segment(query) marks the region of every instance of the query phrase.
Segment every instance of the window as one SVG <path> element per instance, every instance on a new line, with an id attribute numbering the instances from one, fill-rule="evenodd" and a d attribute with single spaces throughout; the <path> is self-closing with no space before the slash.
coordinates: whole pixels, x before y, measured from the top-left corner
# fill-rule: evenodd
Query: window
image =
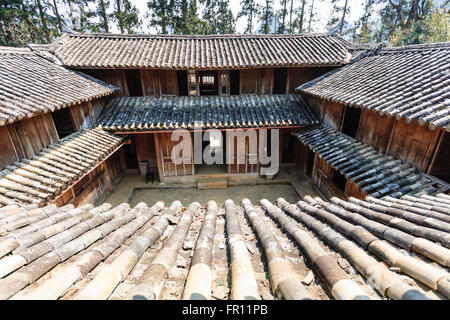
<path id="1" fill-rule="evenodd" d="M 332 181 L 338 188 L 338 189 L 344 193 L 345 191 L 347 180 L 344 175 L 343 175 L 338 171 L 334 171 Z"/>
<path id="2" fill-rule="evenodd" d="M 450 133 L 446 132 L 441 133 L 446 136 L 441 138 L 442 140 L 440 148 L 437 151 L 435 160 L 430 171 L 430 174 L 449 183 L 450 183 L 450 161 L 449 163 L 450 156 Z"/>
<path id="3" fill-rule="evenodd" d="M 219 93 L 218 76 L 218 71 L 213 70 L 215 71 L 199 71 L 198 74 L 200 79 L 200 83 L 199 87 L 200 95 L 218 95 Z"/>
<path id="4" fill-rule="evenodd" d="M 273 87 L 272 94 L 284 94 L 286 93 L 287 79 L 287 68 L 276 68 L 274 69 L 273 82 Z"/>
<path id="5" fill-rule="evenodd" d="M 181 96 L 187 96 L 188 94 L 188 93 L 187 72 L 183 70 L 181 71 L 177 71 L 177 75 L 178 91 L 178 95 Z"/>
<path id="6" fill-rule="evenodd" d="M 230 75 L 229 71 L 222 71 L 221 74 L 221 94 L 224 95 L 229 95 L 230 93 Z"/>
<path id="7" fill-rule="evenodd" d="M 293 163 L 295 162 L 296 152 L 296 144 L 297 138 L 296 138 L 288 132 L 285 132 L 281 134 L 283 134 L 282 148 L 282 156 L 281 163 Z"/>
<path id="8" fill-rule="evenodd" d="M 194 96 L 198 95 L 196 71 L 192 70 L 189 70 L 188 73 L 188 92 L 189 96 Z"/>
<path id="9" fill-rule="evenodd" d="M 59 110 L 58 110 L 51 113 L 57 132 L 60 139 L 61 139 L 75 132 L 76 132 L 72 119 L 72 116 L 69 108 L 64 108 Z"/>
<path id="10" fill-rule="evenodd" d="M 202 82 L 201 80 L 202 85 L 209 85 L 213 86 L 215 83 L 215 81 L 214 76 L 202 76 Z"/>
<path id="11" fill-rule="evenodd" d="M 138 70 L 126 70 L 125 73 L 126 80 L 128 88 L 129 94 L 129 96 L 142 96 L 142 88 L 140 78 L 140 71 Z"/>
<path id="12" fill-rule="evenodd" d="M 231 70 L 230 73 L 230 94 L 233 95 L 239 95 L 240 93 L 240 75 L 239 70 Z"/>
<path id="13" fill-rule="evenodd" d="M 341 131 L 346 134 L 354 138 L 356 138 L 357 133 L 361 115 L 362 110 L 358 108 L 350 107 L 347 106 L 345 110 L 345 114 Z"/>

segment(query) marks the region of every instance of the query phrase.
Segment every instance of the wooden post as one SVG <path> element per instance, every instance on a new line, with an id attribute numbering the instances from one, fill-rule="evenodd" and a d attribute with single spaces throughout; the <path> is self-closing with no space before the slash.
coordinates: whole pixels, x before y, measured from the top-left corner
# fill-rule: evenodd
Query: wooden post
<path id="1" fill-rule="evenodd" d="M 158 168 L 159 181 L 160 180 L 164 177 L 163 170 L 162 165 L 163 167 L 161 150 L 160 141 L 160 134 L 156 133 L 154 135 L 154 139 L 156 156 Z"/>

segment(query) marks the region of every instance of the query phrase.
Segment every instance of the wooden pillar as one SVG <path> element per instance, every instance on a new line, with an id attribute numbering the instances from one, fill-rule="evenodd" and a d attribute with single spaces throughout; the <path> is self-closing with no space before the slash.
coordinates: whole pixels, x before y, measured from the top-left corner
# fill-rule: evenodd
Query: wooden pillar
<path id="1" fill-rule="evenodd" d="M 104 170 L 104 175 L 106 184 L 108 191 L 112 192 L 113 190 L 112 180 L 111 177 L 109 169 L 108 160 L 107 160 L 103 162 L 102 166 L 103 172 Z"/>
<path id="2" fill-rule="evenodd" d="M 154 135 L 155 149 L 157 162 L 158 168 L 158 173 L 160 181 L 161 181 L 161 178 L 164 177 L 163 170 L 162 166 L 163 166 L 162 160 L 161 156 L 162 157 L 160 140 L 160 134 L 156 133 Z"/>

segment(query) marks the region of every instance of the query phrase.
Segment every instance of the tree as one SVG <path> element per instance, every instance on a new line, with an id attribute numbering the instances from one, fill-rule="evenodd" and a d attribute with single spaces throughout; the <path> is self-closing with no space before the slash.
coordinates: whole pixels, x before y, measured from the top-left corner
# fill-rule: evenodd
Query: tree
<path id="1" fill-rule="evenodd" d="M 347 24 L 345 19 L 347 15 L 349 13 L 348 0 L 330 0 L 333 5 L 333 13 L 330 20 L 328 22 L 327 26 L 328 30 L 332 32 L 336 32 L 341 35 L 343 35 L 344 30 L 344 26 Z"/>
<path id="2" fill-rule="evenodd" d="M 197 1 L 195 0 L 191 0 L 189 4 L 187 12 L 186 24 L 186 34 L 203 34 L 205 29 L 206 29 L 206 23 L 198 16 L 198 12 Z"/>
<path id="3" fill-rule="evenodd" d="M 58 26 L 59 33 L 62 33 L 63 31 L 63 22 L 62 18 L 59 13 L 57 1 L 55 0 L 53 0 L 53 7 L 54 13 L 56 17 L 56 19 Z"/>
<path id="4" fill-rule="evenodd" d="M 293 30 L 296 28 L 297 28 L 299 33 L 305 32 L 304 31 L 304 27 L 306 4 L 306 0 L 302 0 L 299 8 L 297 8 L 296 12 L 297 14 L 292 26 Z"/>
<path id="5" fill-rule="evenodd" d="M 442 42 L 449 41 L 449 21 L 450 13 L 441 8 L 433 10 L 431 14 L 424 19 L 421 19 L 414 22 L 409 29 L 403 30 L 399 28 L 394 34 L 390 41 L 392 45 L 406 45 L 423 43 Z"/>
<path id="6" fill-rule="evenodd" d="M 265 3 L 264 7 L 261 8 L 259 16 L 259 21 L 261 22 L 260 31 L 265 34 L 269 34 L 271 30 L 271 25 L 275 17 L 274 18 L 273 4 L 273 0 L 266 0 Z"/>
<path id="7" fill-rule="evenodd" d="M 139 12 L 136 6 L 132 5 L 129 0 L 115 0 L 115 10 L 112 15 L 116 21 L 119 27 L 120 33 L 125 33 L 125 29 L 129 33 L 134 33 L 135 28 L 140 27 L 141 23 L 139 16 Z"/>
<path id="8" fill-rule="evenodd" d="M 170 4 L 168 0 L 152 0 L 147 2 L 147 6 L 150 11 L 150 16 L 149 27 L 157 27 L 159 32 L 166 35 L 171 24 L 171 13 Z"/>
<path id="9" fill-rule="evenodd" d="M 216 0 L 201 0 L 202 5 L 203 3 L 204 8 L 202 13 L 202 17 L 205 24 L 205 29 L 203 33 L 204 34 L 213 34 L 217 33 L 217 19 L 216 15 L 218 8 L 218 1 Z"/>
<path id="10" fill-rule="evenodd" d="M 241 11 L 238 13 L 237 18 L 246 17 L 247 19 L 247 24 L 244 33 L 247 33 L 252 34 L 254 27 L 253 25 L 255 21 L 255 17 L 257 16 L 258 12 L 261 8 L 262 7 L 258 4 L 257 4 L 255 0 L 241 0 Z"/>
<path id="11" fill-rule="evenodd" d="M 357 20 L 353 29 L 353 41 L 357 43 L 366 43 L 371 41 L 372 34 L 373 24 L 370 19 L 373 13 L 373 6 L 376 0 L 367 0 L 364 6 L 364 10 L 362 16 Z"/>
<path id="12" fill-rule="evenodd" d="M 308 29 L 308 33 L 311 33 L 312 27 L 312 23 L 315 17 L 314 4 L 314 0 L 312 0 L 310 6 L 309 18 Z"/>
<path id="13" fill-rule="evenodd" d="M 290 0 L 290 4 L 289 17 L 289 22 L 288 33 L 293 33 L 293 22 L 294 6 L 294 0 Z"/>
<path id="14" fill-rule="evenodd" d="M 277 33 L 281 34 L 285 33 L 286 27 L 287 6 L 287 4 L 288 0 L 280 0 L 281 8 L 277 13 L 280 21 L 280 25 L 278 26 Z"/>
<path id="15" fill-rule="evenodd" d="M 432 12 L 432 0 L 397 0 L 399 2 L 395 2 L 396 0 L 379 0 L 379 5 L 381 6 L 380 15 L 380 27 L 375 34 L 375 40 L 379 42 L 389 42 L 396 32 L 405 32 L 411 28 L 415 22 L 426 19 Z"/>
<path id="16" fill-rule="evenodd" d="M 109 24 L 108 20 L 107 9 L 109 8 L 110 4 L 109 0 L 99 0 L 97 4 L 97 11 L 100 21 L 98 25 L 102 30 L 103 32 L 108 33 L 109 33 Z"/>
<path id="17" fill-rule="evenodd" d="M 235 21 L 227 0 L 218 0 L 217 8 L 217 12 L 216 19 L 217 19 L 216 30 L 218 34 L 231 34 L 235 33 Z"/>
<path id="18" fill-rule="evenodd" d="M 48 26 L 48 18 L 44 8 L 45 3 L 44 3 L 40 0 L 36 0 L 38 10 L 41 24 L 42 26 L 43 32 L 48 43 L 50 43 L 52 39 L 51 31 L 50 30 Z"/>

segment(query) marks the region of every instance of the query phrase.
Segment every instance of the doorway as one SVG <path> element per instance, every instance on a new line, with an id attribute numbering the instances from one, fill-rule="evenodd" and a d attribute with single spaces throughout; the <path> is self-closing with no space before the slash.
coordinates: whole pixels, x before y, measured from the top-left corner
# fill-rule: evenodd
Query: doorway
<path id="1" fill-rule="evenodd" d="M 195 165 L 195 171 L 196 175 L 222 174 L 227 172 L 226 161 L 226 138 L 225 131 L 220 131 L 220 136 L 209 136 L 209 132 L 204 132 L 204 140 L 202 140 L 202 156 L 204 155 L 205 150 L 207 147 L 211 148 L 210 153 L 214 159 L 218 152 L 223 154 L 220 158 L 222 163 L 217 163 L 207 164 L 202 157 L 202 164 Z"/>
<path id="2" fill-rule="evenodd" d="M 218 95 L 218 71 L 199 71 L 198 74 L 199 74 L 200 84 L 199 82 L 200 95 Z"/>

